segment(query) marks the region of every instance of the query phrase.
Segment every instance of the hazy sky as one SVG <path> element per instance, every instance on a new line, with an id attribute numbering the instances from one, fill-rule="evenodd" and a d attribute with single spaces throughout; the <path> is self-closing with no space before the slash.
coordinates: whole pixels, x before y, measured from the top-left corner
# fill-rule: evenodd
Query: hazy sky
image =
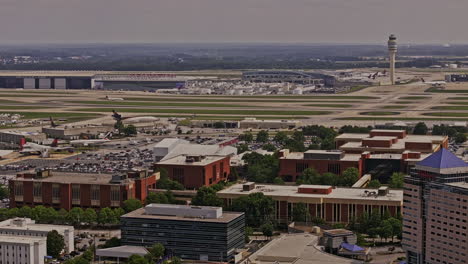
<path id="1" fill-rule="evenodd" d="M 317 43 L 329 42 L 340 43 L 385 43 L 388 34 L 395 33 L 402 43 L 468 43 L 466 28 L 468 24 L 468 0 L 0 0 L 0 43 L 39 43 L 153 42 L 272 42 Z"/>

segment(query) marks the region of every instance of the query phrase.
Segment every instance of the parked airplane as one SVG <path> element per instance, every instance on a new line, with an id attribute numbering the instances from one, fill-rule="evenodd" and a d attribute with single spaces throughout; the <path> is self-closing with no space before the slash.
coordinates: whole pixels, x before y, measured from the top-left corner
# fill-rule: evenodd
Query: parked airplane
<path id="1" fill-rule="evenodd" d="M 50 146 L 38 144 L 30 142 L 28 142 L 25 144 L 21 146 L 21 150 L 19 152 L 20 154 L 31 155 L 40 155 L 43 157 L 48 157 L 49 153 L 49 151 L 70 151 L 74 149 L 71 147 L 57 147 L 58 141 L 59 140 L 55 139 Z"/>
<path id="2" fill-rule="evenodd" d="M 124 99 L 123 98 L 119 98 L 106 96 L 106 99 L 110 101 L 123 101 Z"/>
<path id="3" fill-rule="evenodd" d="M 70 141 L 70 144 L 73 146 L 78 146 L 76 145 L 83 146 L 91 146 L 100 145 L 104 143 L 109 142 L 108 136 L 112 134 L 112 132 L 108 132 L 102 139 L 92 139 L 74 140 Z"/>

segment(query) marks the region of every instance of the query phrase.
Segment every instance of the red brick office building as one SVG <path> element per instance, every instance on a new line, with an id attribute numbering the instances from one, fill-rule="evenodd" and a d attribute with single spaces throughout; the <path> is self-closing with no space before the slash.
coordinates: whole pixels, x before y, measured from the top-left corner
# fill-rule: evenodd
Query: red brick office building
<path id="1" fill-rule="evenodd" d="M 188 189 L 197 189 L 203 186 L 209 186 L 227 180 L 230 173 L 230 156 L 213 156 L 191 155 L 181 155 L 159 162 L 155 164 L 155 169 L 166 169 L 169 178 L 178 182 Z"/>
<path id="2" fill-rule="evenodd" d="M 293 221 L 293 215 L 294 209 L 297 204 L 305 204 L 309 210 L 311 218 L 320 218 L 330 223 L 349 223 L 353 218 L 356 219 L 364 213 L 370 214 L 374 211 L 380 212 L 381 215 L 388 211 L 392 216 L 396 216 L 401 213 L 403 202 L 403 191 L 391 189 L 384 187 L 377 189 L 345 188 L 322 185 L 304 185 L 294 186 L 247 183 L 245 184 L 237 184 L 217 192 L 217 196 L 223 199 L 226 206 L 230 206 L 234 199 L 254 193 L 262 193 L 266 196 L 270 197 L 275 201 L 274 218 L 281 223 L 288 223 Z"/>
<path id="3" fill-rule="evenodd" d="M 146 199 L 148 189 L 155 188 L 156 182 L 159 177 L 159 173 L 149 173 L 145 171 L 135 171 L 122 175 L 55 172 L 47 170 L 42 171 L 23 173 L 17 175 L 15 179 L 10 180 L 9 184 L 10 194 L 10 208 L 28 206 L 33 207 L 39 205 L 69 210 L 74 207 L 89 208 L 122 207 L 124 201 L 133 198 L 143 201 Z"/>
<path id="4" fill-rule="evenodd" d="M 343 151 L 348 154 L 360 154 L 364 152 L 369 152 L 372 154 L 400 154 L 407 151 L 425 153 L 429 154 L 437 151 L 441 148 L 448 148 L 448 136 L 426 135 L 407 135 L 406 130 L 384 130 L 374 129 L 368 134 L 361 134 L 347 133 L 339 135 L 335 139 L 336 148 Z"/>
<path id="5" fill-rule="evenodd" d="M 281 177 L 286 181 L 295 181 L 303 172 L 306 168 L 314 168 L 319 174 L 328 173 L 332 173 L 340 175 L 348 168 L 357 168 L 360 176 L 362 176 L 363 166 L 363 160 L 360 155 L 346 155 L 340 151 L 310 150 L 303 153 L 301 152 L 290 152 L 286 149 L 279 151 L 279 176 Z"/>

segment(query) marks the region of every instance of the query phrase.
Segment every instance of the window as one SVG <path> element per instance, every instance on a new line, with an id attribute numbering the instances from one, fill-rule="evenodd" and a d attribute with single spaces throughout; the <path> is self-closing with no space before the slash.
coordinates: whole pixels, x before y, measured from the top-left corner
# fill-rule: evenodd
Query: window
<path id="1" fill-rule="evenodd" d="M 80 200 L 80 185 L 74 184 L 72 186 L 72 200 Z"/>
<path id="2" fill-rule="evenodd" d="M 178 183 L 184 184 L 184 169 L 182 168 L 173 168 L 173 178 L 174 180 L 180 182 Z"/>
<path id="3" fill-rule="evenodd" d="M 60 199 L 60 185 L 58 184 L 53 184 L 52 187 L 52 198 L 55 199 Z"/>
<path id="4" fill-rule="evenodd" d="M 337 175 L 341 174 L 341 168 L 340 164 L 328 164 L 328 172 L 330 173 L 337 174 Z"/>
<path id="5" fill-rule="evenodd" d="M 120 201 L 120 186 L 111 186 L 111 194 L 110 192 L 111 197 L 111 201 Z"/>
<path id="6" fill-rule="evenodd" d="M 100 200 L 100 186 L 98 185 L 92 185 L 91 188 L 91 200 Z"/>
<path id="7" fill-rule="evenodd" d="M 296 173 L 302 173 L 305 169 L 309 168 L 308 164 L 304 163 L 296 163 Z"/>
<path id="8" fill-rule="evenodd" d="M 217 165 L 215 165 L 217 164 L 213 165 L 212 172 L 212 179 L 216 179 L 217 177 Z"/>
<path id="9" fill-rule="evenodd" d="M 23 182 L 15 182 L 14 189 L 14 194 L 17 196 L 22 196 L 23 194 Z"/>
<path id="10" fill-rule="evenodd" d="M 40 182 L 35 182 L 33 185 L 33 196 L 36 197 L 42 197 L 42 183 Z"/>

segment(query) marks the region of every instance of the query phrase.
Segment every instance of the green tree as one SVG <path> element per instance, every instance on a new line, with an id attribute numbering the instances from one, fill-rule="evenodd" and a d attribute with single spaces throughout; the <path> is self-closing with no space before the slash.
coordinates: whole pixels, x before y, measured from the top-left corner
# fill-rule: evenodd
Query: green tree
<path id="1" fill-rule="evenodd" d="M 103 225 L 113 225 L 118 223 L 118 220 L 113 211 L 113 210 L 107 207 L 101 209 L 98 214 L 98 218 L 97 220 L 98 224 Z"/>
<path id="2" fill-rule="evenodd" d="M 88 225 L 94 225 L 97 221 L 97 214 L 95 210 L 91 208 L 87 208 L 83 213 L 82 217 L 82 221 Z"/>
<path id="3" fill-rule="evenodd" d="M 385 239 L 385 241 L 392 235 L 393 229 L 392 225 L 391 224 L 388 220 L 384 220 L 386 221 L 382 221 L 380 226 L 378 229 L 378 234 L 381 239 Z"/>
<path id="4" fill-rule="evenodd" d="M 168 177 L 168 173 L 166 169 L 162 168 L 156 168 L 156 170 L 155 171 L 160 173 L 160 179 L 161 180 L 157 181 L 156 185 L 158 189 L 175 190 L 183 190 L 185 189 L 183 185 L 176 181 L 172 180 Z"/>
<path id="5" fill-rule="evenodd" d="M 302 203 L 298 203 L 293 205 L 293 221 L 298 222 L 306 222 L 310 220 L 310 213 L 308 208 L 306 204 Z"/>
<path id="6" fill-rule="evenodd" d="M 320 145 L 320 149 L 325 150 L 331 150 L 336 149 L 335 144 L 334 138 L 332 137 L 328 137 L 322 140 Z"/>
<path id="7" fill-rule="evenodd" d="M 241 145 L 237 146 L 237 153 L 239 154 L 249 151 L 249 148 L 247 144 L 239 144 Z"/>
<path id="8" fill-rule="evenodd" d="M 417 123 L 413 131 L 413 134 L 418 135 L 426 135 L 428 132 L 428 128 L 424 122 L 420 122 L 418 123 Z"/>
<path id="9" fill-rule="evenodd" d="M 460 144 L 461 144 L 467 141 L 467 136 L 463 133 L 457 133 L 455 136 L 454 141 L 455 139 L 455 143 Z"/>
<path id="10" fill-rule="evenodd" d="M 155 243 L 149 250 L 149 254 L 151 255 L 151 259 L 154 261 L 156 261 L 163 257 L 165 253 L 165 247 L 160 243 Z"/>
<path id="11" fill-rule="evenodd" d="M 391 235 L 392 243 L 395 236 L 400 237 L 402 236 L 402 221 L 398 219 L 391 217 L 386 220 L 390 225 L 391 225 L 392 229 Z"/>
<path id="12" fill-rule="evenodd" d="M 66 223 L 70 223 L 68 222 L 69 216 L 68 218 L 68 213 L 65 209 L 61 208 L 58 212 L 58 215 L 56 220 L 58 223 L 62 223 L 62 224 Z"/>
<path id="13" fill-rule="evenodd" d="M 320 180 L 318 184 L 322 185 L 326 185 L 337 186 L 339 185 L 339 180 L 340 182 L 341 177 L 335 174 L 331 173 L 325 173 L 321 175 Z"/>
<path id="14" fill-rule="evenodd" d="M 169 261 L 165 261 L 169 263 L 163 263 L 166 264 L 182 264 L 182 260 L 178 257 L 172 257 Z"/>
<path id="15" fill-rule="evenodd" d="M 321 184 L 321 175 L 313 168 L 308 168 L 303 171 L 303 173 L 297 179 L 296 183 L 299 184 Z"/>
<path id="16" fill-rule="evenodd" d="M 298 142 L 303 142 L 305 141 L 305 137 L 302 131 L 295 131 L 292 136 L 292 139 Z"/>
<path id="17" fill-rule="evenodd" d="M 286 142 L 288 138 L 288 136 L 286 132 L 280 131 L 275 134 L 277 135 L 275 135 L 273 140 L 278 143 L 284 145 Z"/>
<path id="18" fill-rule="evenodd" d="M 404 174 L 402 173 L 396 172 L 392 174 L 389 185 L 392 188 L 396 188 L 400 189 L 403 188 L 404 184 Z"/>
<path id="19" fill-rule="evenodd" d="M 244 233 L 245 235 L 245 241 L 246 243 L 250 242 L 250 236 L 252 236 L 254 232 L 253 228 L 248 226 L 246 226 L 245 229 Z"/>
<path id="20" fill-rule="evenodd" d="M 242 140 L 248 143 L 252 142 L 253 140 L 253 134 L 250 132 L 245 132 L 244 134 L 239 137 Z"/>
<path id="21" fill-rule="evenodd" d="M 261 225 L 260 229 L 261 229 L 263 235 L 267 237 L 268 239 L 273 236 L 273 233 L 274 229 L 272 224 L 270 223 L 266 223 L 262 225 Z"/>
<path id="22" fill-rule="evenodd" d="M 275 177 L 273 180 L 273 184 L 282 185 L 284 184 L 284 180 L 280 177 Z"/>
<path id="23" fill-rule="evenodd" d="M 276 147 L 272 144 L 268 143 L 269 144 L 264 144 L 262 147 L 262 149 L 267 151 L 272 152 L 276 151 Z"/>
<path id="24" fill-rule="evenodd" d="M 59 234 L 56 230 L 51 230 L 47 235 L 47 254 L 55 258 L 59 257 L 63 249 L 64 249 L 65 243 L 63 236 Z"/>
<path id="25" fill-rule="evenodd" d="M 204 186 L 200 188 L 199 188 L 196 195 L 192 198 L 192 203 L 193 205 L 202 206 L 221 206 L 223 205 L 223 201 L 216 195 L 216 191 L 211 187 L 208 187 Z"/>
<path id="26" fill-rule="evenodd" d="M 247 196 L 243 196 L 232 200 L 232 204 L 230 209 L 233 211 L 244 212 L 246 219 L 246 223 L 248 226 L 257 227 L 264 223 L 269 222 L 273 219 L 274 205 L 275 204 L 271 197 L 266 196 L 260 192 L 250 194 Z"/>
<path id="27" fill-rule="evenodd" d="M 154 193 L 152 192 L 151 194 L 150 192 L 146 198 L 145 203 L 148 204 L 156 203 L 163 204 L 169 204 L 169 202 L 167 196 L 162 193 Z"/>
<path id="28" fill-rule="evenodd" d="M 142 205 L 141 201 L 137 199 L 132 198 L 125 201 L 124 201 L 123 205 L 123 209 L 128 213 L 138 209 L 142 207 Z"/>
<path id="29" fill-rule="evenodd" d="M 380 181 L 378 179 L 374 179 L 370 181 L 367 187 L 370 188 L 379 188 L 381 185 Z"/>
<path id="30" fill-rule="evenodd" d="M 21 207 L 18 211 L 18 217 L 33 218 L 33 209 L 31 207 L 27 206 L 25 206 Z"/>
<path id="31" fill-rule="evenodd" d="M 269 133 L 267 132 L 268 131 L 262 130 L 257 133 L 256 141 L 259 142 L 264 143 L 269 141 Z"/>
<path id="32" fill-rule="evenodd" d="M 132 136 L 137 134 L 137 128 L 133 125 L 129 125 L 124 127 L 123 132 L 125 135 L 126 136 Z"/>
<path id="33" fill-rule="evenodd" d="M 0 185 L 0 199 L 10 198 L 9 197 L 9 190 L 6 186 L 2 185 Z"/>
<path id="34" fill-rule="evenodd" d="M 340 185 L 349 187 L 353 185 L 359 178 L 359 170 L 355 168 L 349 167 L 351 168 L 348 168 L 343 172 L 341 177 L 340 180 Z"/>
<path id="35" fill-rule="evenodd" d="M 125 214 L 125 210 L 121 208 L 116 208 L 112 210 L 114 211 L 113 212 L 116 218 L 120 219 L 121 216 Z"/>
<path id="36" fill-rule="evenodd" d="M 77 226 L 84 222 L 84 210 L 78 207 L 75 207 L 71 209 L 68 214 L 68 222 L 72 224 L 73 225 Z"/>
<path id="37" fill-rule="evenodd" d="M 255 152 L 244 154 L 243 159 L 246 163 L 246 168 L 245 177 L 250 181 L 258 182 L 263 183 L 269 183 L 273 182 L 273 179 L 277 177 L 279 169 L 279 163 L 278 158 L 271 155 L 262 155 Z"/>
<path id="38" fill-rule="evenodd" d="M 150 264 L 150 262 L 144 257 L 139 255 L 133 254 L 135 255 L 131 255 L 127 261 L 127 264 Z"/>
<path id="39" fill-rule="evenodd" d="M 109 248 L 121 246 L 121 239 L 117 238 L 118 237 L 113 237 L 111 238 L 104 243 L 101 247 L 102 248 Z"/>

